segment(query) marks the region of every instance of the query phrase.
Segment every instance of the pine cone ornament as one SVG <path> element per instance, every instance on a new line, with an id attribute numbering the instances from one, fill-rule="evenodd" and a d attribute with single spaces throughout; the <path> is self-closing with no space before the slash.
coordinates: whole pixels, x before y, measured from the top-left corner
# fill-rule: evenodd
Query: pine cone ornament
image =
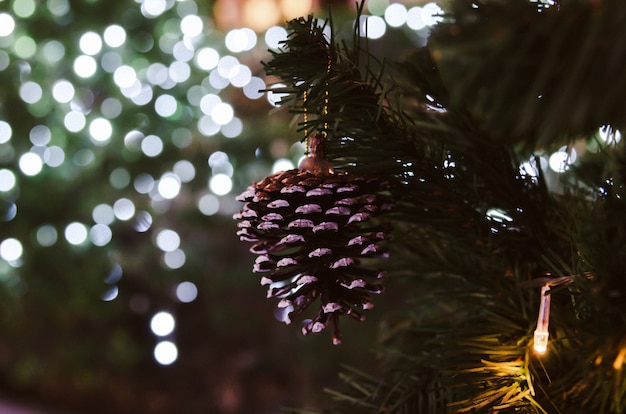
<path id="1" fill-rule="evenodd" d="M 299 168 L 276 173 L 248 187 L 236 200 L 245 202 L 243 210 L 233 216 L 238 222 L 240 240 L 253 243 L 250 251 L 258 255 L 252 271 L 263 274 L 260 284 L 268 286 L 268 298 L 280 298 L 277 306 L 286 312 L 285 324 L 291 323 L 292 318 L 301 314 L 318 298 L 320 302 L 318 313 L 311 319 L 304 321 L 302 331 L 305 335 L 311 332 L 320 332 L 331 324 L 333 344 L 342 343 L 338 322 L 339 315 L 348 315 L 360 321 L 364 319 L 361 311 L 372 308 L 369 295 L 381 293 L 383 288 L 379 281 L 384 275 L 384 271 L 369 269 L 363 264 L 370 258 L 388 257 L 388 253 L 379 243 L 387 237 L 390 227 L 385 224 L 371 224 L 372 218 L 390 209 L 389 199 L 380 194 L 384 186 L 378 179 L 333 172 L 329 162 L 324 159 L 323 136 L 310 137 L 310 156 L 304 159 Z"/>

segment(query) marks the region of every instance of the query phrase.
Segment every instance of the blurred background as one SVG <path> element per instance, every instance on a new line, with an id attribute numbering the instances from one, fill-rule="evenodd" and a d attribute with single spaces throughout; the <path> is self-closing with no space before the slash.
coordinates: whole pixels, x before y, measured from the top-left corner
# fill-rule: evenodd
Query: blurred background
<path id="1" fill-rule="evenodd" d="M 285 35 L 284 22 L 313 12 L 323 18 L 331 5 L 339 36 L 352 34 L 356 4 L 351 0 L 142 0 L 0 0 L 0 399 L 0 413 L 279 413 L 282 407 L 324 406 L 324 388 L 337 382 L 339 365 L 375 366 L 376 311 L 372 311 L 364 324 L 344 324 L 345 345 L 334 347 L 326 334 L 302 337 L 297 326 L 284 326 L 252 270 L 254 258 L 237 238 L 232 214 L 242 207 L 234 198 L 250 184 L 276 171 L 295 167 L 304 152 L 291 115 L 285 110 L 274 112 L 279 95 L 264 91 L 277 81 L 266 77 L 262 68 Z M 433 2 L 369 0 L 360 21 L 375 48 L 423 45 L 440 9 Z M 388 296 L 376 302 L 381 307 L 395 299 Z"/>

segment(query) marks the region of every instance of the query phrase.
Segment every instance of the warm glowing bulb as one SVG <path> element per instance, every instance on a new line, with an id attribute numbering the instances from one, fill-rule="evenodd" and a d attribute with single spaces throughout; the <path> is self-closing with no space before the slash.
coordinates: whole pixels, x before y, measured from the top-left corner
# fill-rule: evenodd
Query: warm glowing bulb
<path id="1" fill-rule="evenodd" d="M 541 290 L 541 296 L 537 327 L 534 333 L 534 350 L 539 353 L 544 353 L 547 349 L 549 334 L 548 330 L 549 324 L 550 302 L 550 288 L 548 285 L 544 285 Z"/>
<path id="2" fill-rule="evenodd" d="M 547 349 L 549 334 L 548 332 L 544 332 L 537 330 L 535 330 L 534 335 L 534 350 L 539 353 L 545 353 Z"/>

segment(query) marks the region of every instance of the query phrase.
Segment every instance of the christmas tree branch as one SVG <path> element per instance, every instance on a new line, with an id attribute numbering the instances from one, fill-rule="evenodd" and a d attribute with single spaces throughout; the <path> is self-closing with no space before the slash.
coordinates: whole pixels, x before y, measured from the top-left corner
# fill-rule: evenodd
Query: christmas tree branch
<path id="1" fill-rule="evenodd" d="M 397 274 L 409 275 L 415 289 L 407 316 L 400 321 L 402 329 L 380 333 L 389 339 L 380 346 L 388 364 L 384 380 L 351 374 L 347 378 L 347 390 L 333 393 L 351 408 L 341 412 L 522 412 L 526 413 L 571 412 L 582 406 L 601 412 L 621 412 L 625 409 L 624 380 L 615 362 L 626 353 L 626 314 L 616 298 L 626 293 L 619 269 L 626 259 L 626 220 L 623 215 L 624 144 L 608 146 L 568 176 L 574 178 L 557 193 L 551 190 L 538 161 L 534 172 L 521 168 L 523 160 L 540 147 L 550 148 L 582 137 L 590 142 L 594 130 L 607 123 L 621 128 L 625 119 L 616 102 L 626 89 L 614 68 L 622 67 L 623 41 L 611 39 L 603 24 L 620 34 L 626 26 L 615 27 L 622 14 L 613 1 L 601 8 L 581 1 L 550 9 L 520 1 L 458 2 L 452 2 L 451 20 L 433 33 L 430 47 L 420 49 L 400 63 L 391 65 L 372 59 L 360 60 L 369 54 L 355 41 L 353 50 L 334 44 L 312 18 L 290 22 L 291 36 L 266 69 L 286 84 L 284 104 L 297 113 L 318 114 L 302 128 L 329 133 L 329 157 L 340 170 L 377 175 L 390 181 L 388 190 L 395 201 L 393 217 L 396 235 L 392 245 Z M 572 283 L 554 290 L 550 357 L 544 360 L 530 352 L 542 283 L 565 276 Z M 602 85 L 607 75 L 613 75 L 615 90 L 580 87 L 585 74 Z M 593 66 L 603 55 L 619 65 Z M 601 92 L 614 107 L 598 104 Z M 567 36 L 573 36 L 583 48 L 573 48 Z"/>
<path id="2" fill-rule="evenodd" d="M 454 1 L 449 4 L 449 23 L 440 25 L 431 35 L 431 43 L 436 47 L 439 64 L 445 68 L 446 84 L 450 86 L 450 100 L 455 106 L 466 108 L 484 121 L 483 127 L 497 138 L 530 152 L 539 147 L 555 148 L 582 137 L 590 137 L 599 126 L 607 124 L 622 129 L 626 126 L 626 116 L 620 105 L 626 85 L 626 79 L 620 74 L 626 62 L 626 13 L 621 2 L 612 0 L 599 2 L 582 1 L 543 2 L 487 0 L 478 2 Z"/>

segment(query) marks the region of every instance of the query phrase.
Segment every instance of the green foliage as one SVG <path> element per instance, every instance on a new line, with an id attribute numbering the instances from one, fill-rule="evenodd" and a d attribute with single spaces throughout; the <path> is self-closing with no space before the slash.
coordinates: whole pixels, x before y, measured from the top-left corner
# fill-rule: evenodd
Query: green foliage
<path id="1" fill-rule="evenodd" d="M 437 59 L 444 71 L 452 105 L 463 107 L 480 119 L 482 128 L 512 146 L 518 145 L 528 152 L 540 147 L 552 147 L 583 138 L 589 138 L 600 125 L 608 124 L 624 129 L 624 112 L 621 108 L 622 92 L 626 87 L 626 81 L 620 72 L 626 62 L 626 11 L 620 1 L 538 1 L 532 2 L 524 0 L 497 1 L 453 1 L 449 3 L 450 23 L 440 25 L 430 39 L 436 47 Z"/>
<path id="2" fill-rule="evenodd" d="M 341 171 L 357 174 L 365 172 L 386 178 L 396 205 L 390 219 L 394 225 L 391 278 L 399 288 L 411 291 L 407 303 L 399 304 L 381 328 L 381 341 L 377 349 L 384 367 L 382 377 L 346 368 L 344 389 L 328 391 L 339 403 L 327 413 L 560 413 L 583 412 L 620 413 L 626 409 L 622 358 L 626 348 L 626 311 L 622 303 L 626 290 L 623 271 L 626 228 L 623 192 L 624 142 L 598 142 L 597 131 L 606 124 L 622 129 L 626 117 L 619 104 L 626 90 L 621 70 L 624 66 L 624 12 L 617 2 L 565 2 L 561 5 L 496 1 L 453 1 L 446 21 L 435 29 L 426 48 L 418 48 L 398 63 L 375 59 L 356 32 L 351 46 L 326 37 L 314 18 L 290 21 L 291 36 L 265 68 L 285 85 L 283 104 L 297 114 L 307 113 L 310 122 L 301 125 L 304 131 L 325 131 L 329 137 L 329 156 Z M 549 354 L 541 357 L 531 351 L 539 299 L 538 290 L 544 283 L 559 277 L 570 277 L 570 284 L 553 289 Z M 557 174 L 540 166 L 542 158 L 562 145 L 582 147 L 577 164 Z"/>

